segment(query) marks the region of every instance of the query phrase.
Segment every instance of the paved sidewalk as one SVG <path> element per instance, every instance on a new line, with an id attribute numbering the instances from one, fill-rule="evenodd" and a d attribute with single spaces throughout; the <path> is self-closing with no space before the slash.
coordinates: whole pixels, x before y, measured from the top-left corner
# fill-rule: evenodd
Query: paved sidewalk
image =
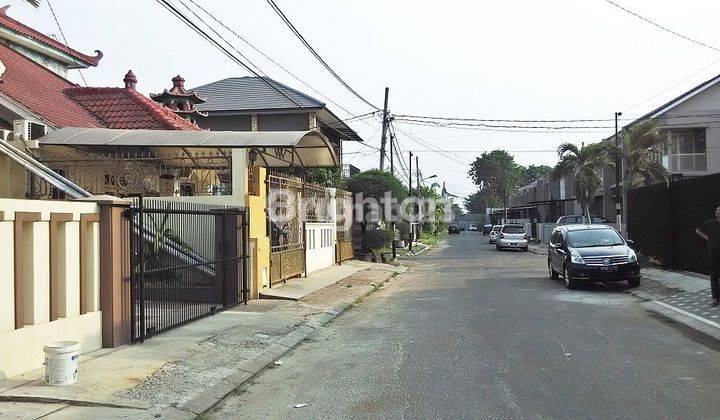
<path id="1" fill-rule="evenodd" d="M 713 307 L 709 305 L 712 299 L 708 276 L 694 273 L 670 271 L 649 267 L 642 269 L 642 281 L 640 287 L 630 290 L 631 294 L 644 301 L 642 305 L 650 312 L 683 325 L 714 339 L 720 340 L 720 307 Z M 547 255 L 547 246 L 543 244 L 536 245 L 534 244 L 529 247 L 531 252 L 542 255 Z"/>
<path id="2" fill-rule="evenodd" d="M 274 365 L 274 361 L 305 340 L 313 331 L 329 322 L 349 308 L 359 299 L 375 290 L 397 273 L 404 271 L 404 267 L 353 261 L 342 268 L 332 267 L 329 271 L 338 274 L 333 283 L 296 301 L 280 300 L 254 300 L 156 336 L 141 344 L 126 345 L 115 349 L 103 349 L 81 356 L 78 383 L 69 386 L 51 387 L 44 384 L 42 369 L 0 382 L 0 418 L 105 418 L 193 418 L 212 408 L 217 402 L 267 367 L 282 368 Z M 321 276 L 327 280 L 328 273 L 320 272 L 310 276 Z"/>

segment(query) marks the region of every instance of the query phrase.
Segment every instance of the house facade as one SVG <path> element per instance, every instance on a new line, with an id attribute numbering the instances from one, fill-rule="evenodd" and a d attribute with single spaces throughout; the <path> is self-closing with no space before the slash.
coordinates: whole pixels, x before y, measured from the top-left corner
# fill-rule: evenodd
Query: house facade
<path id="1" fill-rule="evenodd" d="M 651 119 L 657 120 L 666 133 L 668 142 L 663 155 L 658 157 L 670 174 L 672 181 L 720 173 L 720 74 L 660 106 L 625 126 L 628 127 L 640 121 Z M 553 223 L 559 216 L 582 213 L 580 207 L 575 199 L 572 176 L 557 181 L 546 177 L 521 188 L 509 199 L 510 214 L 529 220 L 536 219 L 540 223 Z M 590 207 L 591 214 L 600 216 L 612 222 L 616 220 L 615 174 L 613 168 L 603 172 L 603 188 Z M 612 137 L 604 141 L 613 141 Z"/>
<path id="2" fill-rule="evenodd" d="M 362 141 L 359 135 L 327 108 L 323 102 L 268 77 L 231 77 L 196 87 L 190 91 L 203 98 L 204 102 L 195 104 L 195 109 L 208 116 L 198 119 L 199 126 L 205 129 L 236 131 L 291 131 L 318 130 L 329 139 L 335 148 L 338 156 L 342 156 L 342 141 Z"/>

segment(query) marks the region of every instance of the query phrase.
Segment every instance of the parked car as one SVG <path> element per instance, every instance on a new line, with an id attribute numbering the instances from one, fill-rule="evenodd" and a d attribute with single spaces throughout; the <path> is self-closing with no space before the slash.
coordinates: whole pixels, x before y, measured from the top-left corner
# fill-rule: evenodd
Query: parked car
<path id="1" fill-rule="evenodd" d="M 474 224 L 473 224 L 469 226 L 469 231 L 477 231 L 477 226 Z"/>
<path id="2" fill-rule="evenodd" d="M 549 274 L 552 279 L 557 279 L 562 276 L 568 289 L 575 289 L 584 282 L 593 281 L 627 281 L 630 287 L 638 287 L 641 281 L 640 269 L 635 252 L 630 247 L 632 241 L 626 240 L 613 228 L 607 225 L 591 224 L 584 225 L 570 225 L 560 226 L 554 229 L 548 247 L 548 266 Z"/>
<path id="3" fill-rule="evenodd" d="M 573 224 L 584 224 L 589 223 L 585 219 L 583 215 L 569 215 L 565 216 L 561 216 L 557 221 L 556 224 L 560 225 Z M 608 223 L 607 220 L 599 216 L 595 216 L 591 215 L 589 224 L 603 224 Z"/>
<path id="4" fill-rule="evenodd" d="M 448 234 L 460 234 L 461 232 L 461 230 L 459 226 L 455 224 L 452 224 L 448 226 Z"/>
<path id="5" fill-rule="evenodd" d="M 498 235 L 502 226 L 500 225 L 497 225 L 493 226 L 489 234 L 489 243 L 491 244 L 495 244 L 497 240 Z"/>
<path id="6" fill-rule="evenodd" d="M 496 250 L 511 249 L 519 249 L 525 252 L 528 252 L 528 237 L 524 225 L 520 224 L 505 224 L 501 228 L 497 238 L 496 245 Z"/>
<path id="7" fill-rule="evenodd" d="M 483 227 L 483 235 L 485 235 L 489 234 L 493 227 L 493 225 L 491 224 L 485 224 Z"/>

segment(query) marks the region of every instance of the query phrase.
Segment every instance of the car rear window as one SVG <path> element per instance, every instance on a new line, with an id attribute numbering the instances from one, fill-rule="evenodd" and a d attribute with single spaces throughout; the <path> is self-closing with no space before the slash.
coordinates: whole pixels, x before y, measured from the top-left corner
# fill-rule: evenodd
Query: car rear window
<path id="1" fill-rule="evenodd" d="M 522 226 L 504 226 L 502 230 L 503 233 L 514 234 L 520 234 L 525 233 L 525 228 Z"/>

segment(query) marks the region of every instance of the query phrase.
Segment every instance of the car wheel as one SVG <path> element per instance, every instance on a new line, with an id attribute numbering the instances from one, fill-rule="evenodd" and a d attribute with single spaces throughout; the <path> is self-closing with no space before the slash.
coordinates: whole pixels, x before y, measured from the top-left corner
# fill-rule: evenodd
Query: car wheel
<path id="1" fill-rule="evenodd" d="M 552 280 L 558 280 L 559 278 L 559 274 L 553 269 L 551 264 L 549 260 L 548 261 L 548 265 L 549 275 Z"/>
<path id="2" fill-rule="evenodd" d="M 522 251 L 524 252 L 528 252 L 528 247 L 524 247 Z"/>
<path id="3" fill-rule="evenodd" d="M 576 280 L 571 279 L 568 273 L 566 266 L 564 266 L 563 269 L 563 278 L 567 289 L 577 289 L 578 287 L 578 283 L 580 283 Z"/>
<path id="4" fill-rule="evenodd" d="M 496 243 L 496 249 L 497 251 L 501 251 L 503 249 L 498 245 Z"/>
<path id="5" fill-rule="evenodd" d="M 630 288 L 634 288 L 639 287 L 641 282 L 641 278 L 639 277 L 636 278 L 628 279 L 628 284 Z"/>

